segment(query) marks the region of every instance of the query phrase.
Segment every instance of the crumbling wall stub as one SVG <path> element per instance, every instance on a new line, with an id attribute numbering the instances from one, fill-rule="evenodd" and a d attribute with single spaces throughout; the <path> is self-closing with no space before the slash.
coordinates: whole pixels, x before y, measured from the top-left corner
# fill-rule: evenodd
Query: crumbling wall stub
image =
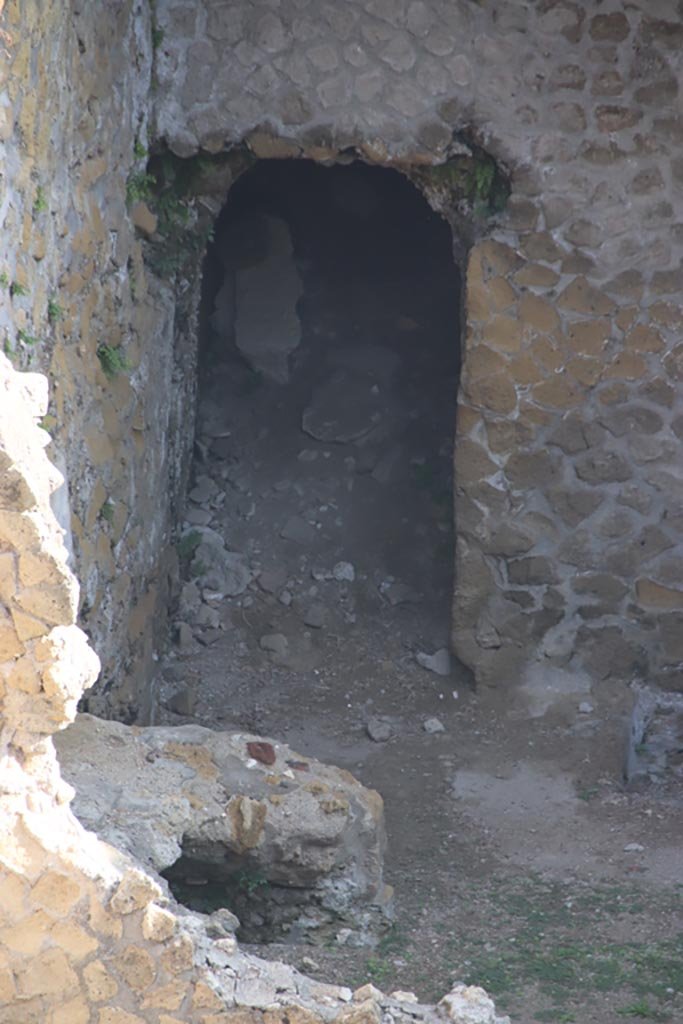
<path id="1" fill-rule="evenodd" d="M 468 260 L 464 370 L 460 395 L 455 494 L 458 545 L 453 637 L 456 651 L 482 684 L 507 685 L 547 670 L 585 675 L 594 683 L 646 674 L 668 687 L 679 688 L 682 553 L 676 468 L 681 412 L 677 388 L 683 262 L 680 95 L 680 13 L 674 3 L 593 6 L 557 1 L 531 8 L 514 4 L 350 2 L 322 9 L 285 1 L 275 11 L 248 4 L 193 5 L 161 2 L 156 10 L 165 37 L 157 56 L 159 133 L 176 153 L 218 152 L 245 139 L 257 156 L 332 158 L 341 153 L 415 170 L 455 154 L 464 129 L 511 170 L 512 192 L 506 209 L 479 239 Z"/>
<path id="2" fill-rule="evenodd" d="M 170 879 L 175 896 L 192 908 L 228 907 L 237 914 L 231 932 L 241 923 L 240 938 L 249 941 L 297 941 L 324 944 L 351 935 L 357 945 L 374 945 L 391 920 L 392 888 L 383 882 L 384 834 L 383 802 L 379 794 L 362 786 L 349 773 L 301 755 L 281 743 L 242 733 L 220 733 L 197 726 L 137 728 L 80 714 L 76 722 L 55 740 L 63 775 L 76 790 L 74 808 L 79 820 L 104 840 L 126 850 L 152 872 Z"/>

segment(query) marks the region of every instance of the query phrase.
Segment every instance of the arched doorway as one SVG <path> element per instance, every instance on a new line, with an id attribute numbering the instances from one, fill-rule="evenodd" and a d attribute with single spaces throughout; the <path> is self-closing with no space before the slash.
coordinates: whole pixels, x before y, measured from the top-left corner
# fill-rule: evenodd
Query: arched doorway
<path id="1" fill-rule="evenodd" d="M 320 756 L 351 765 L 358 722 L 378 734 L 390 728 L 398 695 L 446 671 L 453 561 L 452 448 L 459 361 L 459 279 L 453 260 L 451 230 L 401 173 L 356 162 L 325 167 L 306 160 L 260 161 L 234 184 L 217 224 L 204 269 L 196 459 L 184 521 L 185 583 L 178 616 L 179 658 L 188 658 L 198 678 L 189 681 L 193 717 L 220 728 L 246 727 L 274 733 Z M 188 709 L 171 679 L 161 697 L 175 712 Z M 428 686 L 418 698 L 420 715 L 437 711 Z"/>

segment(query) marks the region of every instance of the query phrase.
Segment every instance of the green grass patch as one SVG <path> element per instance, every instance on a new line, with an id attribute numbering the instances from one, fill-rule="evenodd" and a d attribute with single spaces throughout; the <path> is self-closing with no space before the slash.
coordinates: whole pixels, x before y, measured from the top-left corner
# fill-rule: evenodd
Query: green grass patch
<path id="1" fill-rule="evenodd" d="M 156 181 L 154 176 L 144 171 L 131 172 L 126 182 L 126 202 L 129 207 L 134 205 L 138 202 L 145 201 L 151 197 Z"/>
<path id="2" fill-rule="evenodd" d="M 113 522 L 115 510 L 114 503 L 110 500 L 106 500 L 101 507 L 99 513 L 99 517 L 106 522 L 110 524 Z"/>
<path id="3" fill-rule="evenodd" d="M 17 339 L 21 344 L 32 347 L 36 346 L 40 340 L 37 336 L 31 334 L 24 329 L 19 329 L 17 332 Z"/>
<path id="4" fill-rule="evenodd" d="M 617 1014 L 625 1018 L 634 1018 L 658 1021 L 667 1021 L 671 1019 L 671 1015 L 668 1012 L 659 1010 L 644 1000 L 639 1001 L 616 1010 Z"/>
<path id="5" fill-rule="evenodd" d="M 33 214 L 35 215 L 44 212 L 48 209 L 48 203 L 46 194 L 42 186 L 39 185 L 36 190 L 36 194 L 33 206 Z"/>
<path id="6" fill-rule="evenodd" d="M 124 353 L 118 347 L 102 344 L 97 348 L 97 355 L 104 373 L 110 379 L 114 378 L 117 374 L 127 371 L 131 369 L 130 363 Z"/>
<path id="7" fill-rule="evenodd" d="M 63 317 L 64 313 L 62 308 L 58 301 L 54 298 L 49 298 L 47 305 L 47 311 L 48 321 L 52 324 L 59 322 Z"/>

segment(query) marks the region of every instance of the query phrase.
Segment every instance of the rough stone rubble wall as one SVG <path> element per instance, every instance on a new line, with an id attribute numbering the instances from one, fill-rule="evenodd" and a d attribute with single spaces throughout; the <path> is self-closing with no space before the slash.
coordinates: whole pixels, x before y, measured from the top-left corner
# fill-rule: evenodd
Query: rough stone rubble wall
<path id="1" fill-rule="evenodd" d="M 81 583 L 81 621 L 95 643 L 103 665 L 101 691 L 114 687 L 119 714 L 141 699 L 163 616 L 153 614 L 164 602 L 164 556 L 169 540 L 170 507 L 182 484 L 182 455 L 190 442 L 187 428 L 194 390 L 193 373 L 177 374 L 173 335 L 173 294 L 147 274 L 126 203 L 127 180 L 144 169 L 146 145 L 152 50 L 149 8 L 142 0 L 111 4 L 12 0 L 0 6 L 0 169 L 4 186 L 0 208 L 0 324 L 3 348 L 16 366 L 44 371 L 50 377 L 50 404 L 44 424 L 54 438 L 49 457 L 65 471 L 69 483 L 55 500 L 62 524 L 70 529 L 75 567 Z M 120 347 L 125 369 L 108 378 L 97 355 L 104 345 L 111 351 Z M 102 710 L 106 697 L 91 701 L 92 710 Z"/>
<path id="2" fill-rule="evenodd" d="M 483 683 L 502 686 L 547 670 L 588 675 L 593 682 L 644 674 L 660 685 L 680 689 L 683 654 L 683 546 L 679 441 L 683 434 L 683 338 L 683 120 L 680 115 L 683 50 L 683 16 L 675 0 L 593 4 L 563 0 L 476 4 L 463 0 L 361 0 L 318 4 L 302 0 L 262 3 L 158 0 L 157 18 L 164 35 L 158 55 L 157 131 L 179 155 L 217 151 L 246 137 L 259 155 L 308 155 L 321 160 L 351 146 L 370 160 L 405 163 L 444 159 L 455 131 L 467 129 L 511 170 L 513 193 L 506 213 L 469 252 L 456 460 L 457 576 L 453 634 L 456 651 Z"/>

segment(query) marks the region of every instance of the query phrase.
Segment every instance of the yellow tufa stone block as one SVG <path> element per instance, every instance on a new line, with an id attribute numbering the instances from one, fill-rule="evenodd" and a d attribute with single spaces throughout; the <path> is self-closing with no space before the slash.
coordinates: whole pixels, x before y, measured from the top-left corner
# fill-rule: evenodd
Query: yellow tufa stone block
<path id="1" fill-rule="evenodd" d="M 640 355 L 630 352 L 622 352 L 605 368 L 604 375 L 605 379 L 639 380 L 647 373 L 647 365 L 644 359 Z"/>
<path id="2" fill-rule="evenodd" d="M 192 1002 L 193 1009 L 221 1010 L 224 1009 L 224 1003 L 208 984 L 201 981 L 195 984 Z"/>
<path id="3" fill-rule="evenodd" d="M 344 1008 L 336 1018 L 336 1024 L 380 1024 L 381 1020 L 381 1013 L 378 1004 L 374 998 L 370 998 L 356 1004 L 352 1004 Z"/>
<path id="4" fill-rule="evenodd" d="M 25 642 L 45 635 L 50 632 L 50 627 L 43 622 L 13 606 L 11 611 L 14 628 L 20 641 Z"/>
<path id="5" fill-rule="evenodd" d="M 126 915 L 143 908 L 148 904 L 162 895 L 161 887 L 151 878 L 139 869 L 130 869 L 124 876 L 110 901 L 110 909 L 117 914 Z"/>
<path id="6" fill-rule="evenodd" d="M 53 921 L 44 911 L 37 911 L 17 923 L 10 928 L 4 928 L 0 933 L 0 944 L 6 948 L 27 956 L 34 956 L 41 950 L 45 943 Z"/>
<path id="7" fill-rule="evenodd" d="M 627 330 L 631 327 L 639 312 L 638 306 L 631 306 L 620 309 L 615 317 L 615 323 L 618 328 L 623 331 Z"/>
<path id="8" fill-rule="evenodd" d="M 551 268 L 539 263 L 528 263 L 515 273 L 514 279 L 517 284 L 527 287 L 539 287 L 550 288 L 554 286 L 559 279 L 559 274 Z"/>
<path id="9" fill-rule="evenodd" d="M 60 582 L 50 585 L 43 584 L 35 587 L 25 587 L 19 591 L 16 601 L 23 612 L 52 626 L 70 624 L 74 622 L 77 614 L 78 588 L 74 576 L 65 574 Z"/>
<path id="10" fill-rule="evenodd" d="M 12 873 L 4 873 L 0 879 L 0 906 L 5 921 L 19 920 L 26 915 L 25 897 L 28 887 L 25 881 L 17 875 Z"/>
<path id="11" fill-rule="evenodd" d="M 460 402 L 457 407 L 457 436 L 463 437 L 468 435 L 477 428 L 482 421 L 480 412 Z"/>
<path id="12" fill-rule="evenodd" d="M 33 996 L 64 996 L 77 991 L 79 987 L 79 979 L 71 967 L 66 956 L 60 949 L 49 949 L 33 959 L 25 973 L 18 976 L 18 989 L 22 997 L 29 998 Z"/>
<path id="13" fill-rule="evenodd" d="M 144 201 L 140 201 L 134 205 L 130 211 L 131 220 L 136 229 L 147 237 L 151 237 L 156 232 L 158 224 L 158 218 Z"/>
<path id="14" fill-rule="evenodd" d="M 11 619 L 0 606 L 0 664 L 17 658 L 24 652 L 24 647 L 19 639 Z"/>
<path id="15" fill-rule="evenodd" d="M 98 1024 L 146 1024 L 145 1019 L 121 1009 L 110 1007 L 99 1010 L 98 1020 Z"/>
<path id="16" fill-rule="evenodd" d="M 471 259 L 480 259 L 485 278 L 494 275 L 505 275 L 517 269 L 522 264 L 522 259 L 516 251 L 508 245 L 492 239 L 488 239 L 475 246 L 471 253 Z"/>
<path id="17" fill-rule="evenodd" d="M 498 312 L 509 308 L 517 302 L 517 294 L 514 289 L 506 279 L 502 277 L 490 278 L 486 285 L 486 292 L 488 299 L 489 307 Z"/>
<path id="18" fill-rule="evenodd" d="M 120 976 L 133 991 L 140 993 L 146 990 L 154 981 L 156 977 L 156 965 L 151 955 L 143 947 L 130 946 L 120 953 L 113 962 Z"/>
<path id="19" fill-rule="evenodd" d="M 486 377 L 466 381 L 463 386 L 463 392 L 474 406 L 486 409 L 504 415 L 513 413 L 517 406 L 517 393 L 514 385 L 506 374 L 499 373 Z"/>
<path id="20" fill-rule="evenodd" d="M 50 934 L 55 944 L 65 951 L 72 961 L 79 962 L 96 951 L 99 945 L 98 940 L 84 929 L 70 920 L 57 922 Z"/>
<path id="21" fill-rule="evenodd" d="M 120 917 L 110 914 L 104 907 L 95 893 L 90 898 L 88 922 L 89 926 L 96 934 L 104 937 L 117 939 L 121 937 L 122 933 L 122 922 Z"/>
<path id="22" fill-rule="evenodd" d="M 149 992 L 145 997 L 142 1003 L 142 1009 L 153 1008 L 167 1010 L 177 1010 L 180 1006 L 188 991 L 187 983 L 181 980 L 176 979 Z"/>
<path id="23" fill-rule="evenodd" d="M 557 300 L 557 305 L 563 309 L 588 315 L 601 316 L 613 313 L 615 309 L 615 304 L 613 300 L 590 284 L 584 276 L 578 276 L 561 292 Z"/>
<path id="24" fill-rule="evenodd" d="M 547 299 L 528 293 L 520 299 L 518 308 L 519 312 L 519 317 L 525 327 L 529 327 L 536 332 L 544 334 L 551 334 L 559 328 L 559 317 L 553 305 Z"/>
<path id="25" fill-rule="evenodd" d="M 473 348 L 467 359 L 466 366 L 466 372 L 469 379 L 474 380 L 480 377 L 487 377 L 495 373 L 505 372 L 507 365 L 507 360 L 492 348 L 484 344 L 480 344 Z"/>
<path id="26" fill-rule="evenodd" d="M 13 972 L 10 968 L 0 967 L 0 1006 L 9 1004 L 14 1001 L 16 994 L 16 988 L 14 982 L 14 977 Z"/>
<path id="27" fill-rule="evenodd" d="M 604 363 L 598 359 L 587 357 L 577 357 L 570 360 L 566 365 L 567 371 L 583 386 L 588 388 L 594 386 L 601 378 L 604 368 Z"/>
<path id="28" fill-rule="evenodd" d="M 188 970 L 193 966 L 194 946 L 189 936 L 185 934 L 180 934 L 170 942 L 161 956 L 160 961 L 163 968 L 171 975 L 176 975 Z"/>
<path id="29" fill-rule="evenodd" d="M 142 919 L 142 932 L 145 939 L 154 942 L 164 942 L 174 934 L 177 926 L 177 920 L 174 914 L 154 903 L 150 903 L 145 909 Z"/>
<path id="30" fill-rule="evenodd" d="M 626 350 L 636 353 L 655 353 L 661 351 L 664 347 L 664 343 L 658 331 L 651 326 L 639 324 L 634 327 L 627 335 L 624 343 Z"/>
<path id="31" fill-rule="evenodd" d="M 485 448 L 470 439 L 464 438 L 458 440 L 456 448 L 455 465 L 455 471 L 458 484 L 475 483 L 495 475 L 499 470 L 498 465 L 491 460 Z"/>
<path id="32" fill-rule="evenodd" d="M 564 356 L 552 343 L 550 339 L 546 337 L 538 337 L 533 339 L 529 347 L 529 351 L 538 364 L 546 371 L 552 373 L 561 369 L 564 364 Z"/>
<path id="33" fill-rule="evenodd" d="M 532 396 L 535 401 L 542 405 L 557 409 L 568 409 L 578 404 L 583 400 L 584 392 L 565 376 L 557 376 L 542 382 L 534 387 L 532 391 Z"/>
<path id="34" fill-rule="evenodd" d="M 38 694 L 42 687 L 42 680 L 32 660 L 25 658 L 20 658 L 8 673 L 7 680 L 10 689 L 24 693 L 31 694 Z"/>
<path id="35" fill-rule="evenodd" d="M 54 1009 L 49 1018 L 49 1024 L 89 1024 L 91 1013 L 90 1007 L 82 996 L 80 996 Z"/>
<path id="36" fill-rule="evenodd" d="M 115 996 L 118 990 L 118 984 L 110 974 L 102 961 L 97 960 L 88 964 L 83 971 L 83 978 L 90 1001 L 95 1003 L 111 999 Z"/>
<path id="37" fill-rule="evenodd" d="M 522 343 L 524 324 L 512 316 L 497 315 L 490 318 L 482 327 L 481 335 L 482 341 L 494 349 L 504 352 L 518 352 Z"/>
<path id="38" fill-rule="evenodd" d="M 660 610 L 674 610 L 683 608 L 683 591 L 665 586 L 647 578 L 641 578 L 636 581 L 636 594 L 638 602 L 642 607 Z"/>
<path id="39" fill-rule="evenodd" d="M 539 382 L 544 378 L 544 374 L 538 365 L 530 355 L 525 351 L 513 356 L 509 362 L 508 371 L 513 381 L 518 385 L 525 387 Z"/>

